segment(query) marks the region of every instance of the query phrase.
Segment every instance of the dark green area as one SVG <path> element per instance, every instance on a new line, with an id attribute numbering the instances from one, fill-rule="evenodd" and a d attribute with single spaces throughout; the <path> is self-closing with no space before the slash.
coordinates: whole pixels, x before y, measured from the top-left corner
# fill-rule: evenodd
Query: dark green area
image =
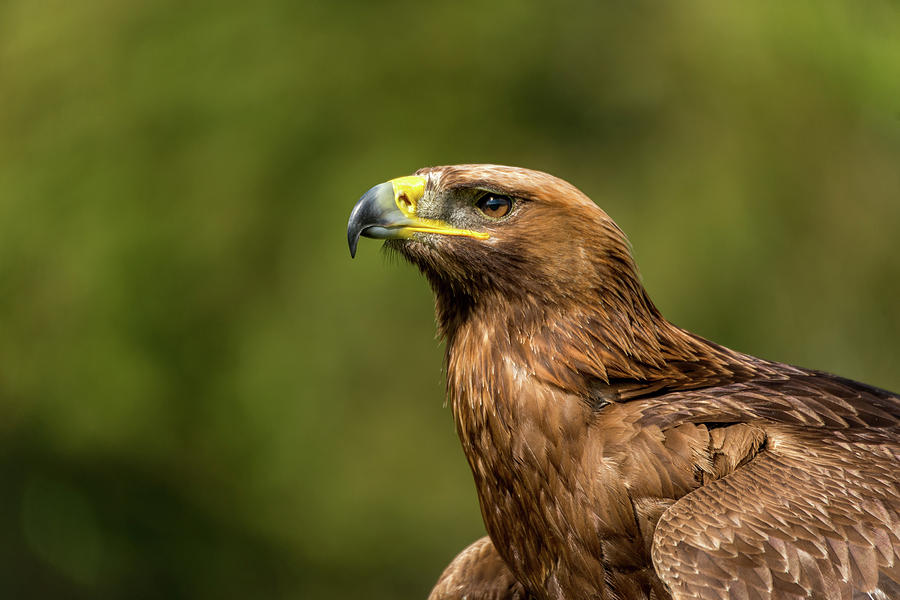
<path id="1" fill-rule="evenodd" d="M 351 206 L 369 186 L 434 163 L 497 162 L 543 169 L 573 182 L 603 206 L 630 235 L 647 287 L 670 320 L 737 349 L 900 389 L 900 10 L 894 2 L 620 3 L 368 3 L 112 1 L 76 2 L 12 0 L 0 8 L 0 595 L 25 598 L 423 598 L 448 559 L 483 532 L 473 487 L 442 397 L 441 348 L 434 335 L 430 293 L 414 269 L 382 260 L 377 243 L 363 239 L 357 260 L 349 260 L 344 229 Z"/>

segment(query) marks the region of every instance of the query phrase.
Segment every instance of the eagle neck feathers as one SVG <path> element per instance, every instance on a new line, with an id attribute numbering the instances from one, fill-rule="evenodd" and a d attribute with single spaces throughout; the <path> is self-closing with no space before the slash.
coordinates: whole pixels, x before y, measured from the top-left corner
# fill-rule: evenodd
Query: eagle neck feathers
<path id="1" fill-rule="evenodd" d="M 590 306 L 559 302 L 550 303 L 533 293 L 522 293 L 517 302 L 499 295 L 461 296 L 443 290 L 437 297 L 437 316 L 447 347 L 448 396 L 462 444 L 474 476 L 486 526 L 499 551 L 514 573 L 533 590 L 545 590 L 551 598 L 555 589 L 604 589 L 619 577 L 649 589 L 659 583 L 651 569 L 641 575 L 629 572 L 648 561 L 649 543 L 644 539 L 625 475 L 633 440 L 638 447 L 656 448 L 662 440 L 639 433 L 635 424 L 639 410 L 630 400 L 697 384 L 697 374 L 704 374 L 710 385 L 750 369 L 737 355 L 685 333 L 663 319 L 643 293 L 643 302 L 620 305 L 607 301 Z M 616 540 L 636 562 L 610 567 L 608 540 Z M 675 496 L 686 493 L 695 482 L 690 468 L 673 477 Z M 590 480 L 597 486 L 589 491 L 579 486 Z M 575 538 L 553 532 L 575 531 Z"/>

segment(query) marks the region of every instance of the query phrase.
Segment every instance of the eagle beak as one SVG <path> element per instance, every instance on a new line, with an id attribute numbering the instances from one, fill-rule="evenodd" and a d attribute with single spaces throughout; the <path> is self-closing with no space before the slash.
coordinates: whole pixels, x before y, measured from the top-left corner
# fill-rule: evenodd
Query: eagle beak
<path id="1" fill-rule="evenodd" d="M 442 221 L 417 217 L 418 205 L 425 193 L 426 178 L 421 176 L 408 176 L 399 178 L 374 186 L 363 195 L 352 210 L 348 224 L 348 241 L 351 257 L 355 256 L 359 236 L 381 239 L 410 239 L 415 232 L 472 237 L 478 239 L 486 239 L 490 236 L 486 233 L 454 228 Z"/>

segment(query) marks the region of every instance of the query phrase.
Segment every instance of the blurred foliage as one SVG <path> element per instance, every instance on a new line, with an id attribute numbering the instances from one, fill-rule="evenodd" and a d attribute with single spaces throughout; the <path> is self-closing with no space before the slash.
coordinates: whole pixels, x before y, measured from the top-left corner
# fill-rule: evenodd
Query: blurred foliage
<path id="1" fill-rule="evenodd" d="M 649 291 L 670 320 L 737 349 L 900 389 L 900 10 L 895 2 L 623 3 L 456 2 L 452 3 L 95 1 L 80 2 L 8 0 L 0 5 L 0 518 L 0 585 L 4 597 L 141 598 L 423 598 L 449 558 L 483 531 L 470 477 L 442 398 L 441 347 L 434 337 L 430 292 L 413 268 L 386 262 L 369 239 L 351 263 L 345 243 L 345 220 L 354 201 L 371 185 L 433 163 L 496 162 L 542 169 L 572 181 L 605 208 L 630 236 Z"/>

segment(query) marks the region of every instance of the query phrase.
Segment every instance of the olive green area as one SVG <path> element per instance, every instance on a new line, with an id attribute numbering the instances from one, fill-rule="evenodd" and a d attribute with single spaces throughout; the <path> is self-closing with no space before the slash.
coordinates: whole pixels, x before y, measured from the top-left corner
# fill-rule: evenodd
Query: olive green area
<path id="1" fill-rule="evenodd" d="M 358 2 L 111 0 L 84 2 L 13 0 L 0 5 L 0 596 L 13 598 L 422 598 L 452 555 L 484 532 L 473 487 L 443 396 L 441 343 L 435 339 L 430 291 L 413 268 L 383 258 L 379 242 L 363 239 L 355 262 L 347 255 L 346 220 L 356 199 L 373 185 L 435 163 L 497 162 L 547 170 L 574 183 L 607 210 L 630 236 L 648 290 L 670 320 L 726 345 L 765 357 L 826 370 L 900 391 L 900 10 L 895 2 L 494 2 Z"/>

